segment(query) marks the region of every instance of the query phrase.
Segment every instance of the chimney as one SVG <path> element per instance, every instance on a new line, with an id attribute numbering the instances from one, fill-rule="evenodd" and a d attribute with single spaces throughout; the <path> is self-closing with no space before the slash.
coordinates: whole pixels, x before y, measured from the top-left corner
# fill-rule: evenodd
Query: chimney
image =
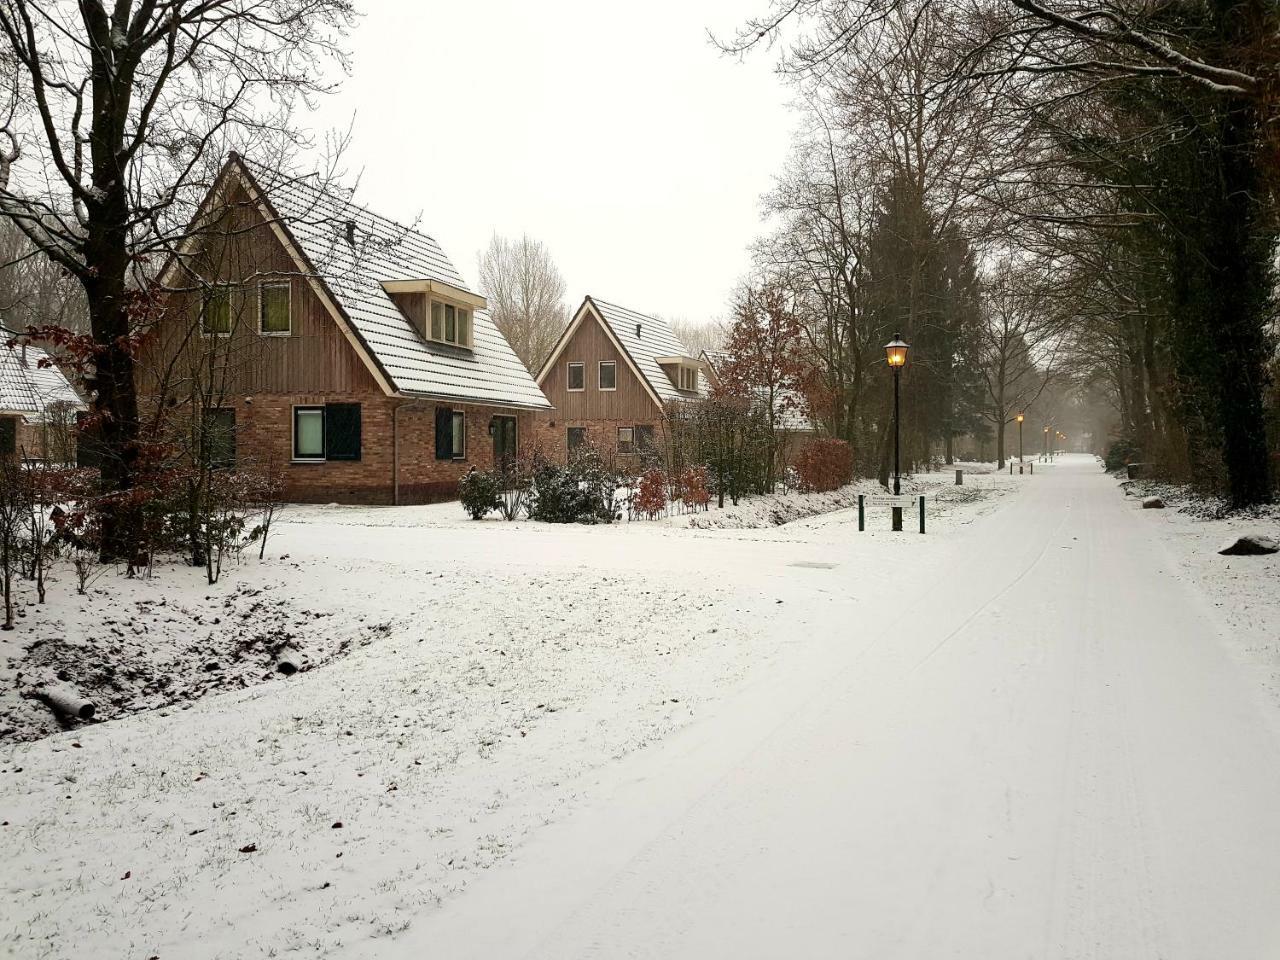
<path id="1" fill-rule="evenodd" d="M 345 234 L 347 243 L 354 248 L 356 241 L 356 222 L 353 220 L 347 220 L 345 223 Z"/>
<path id="2" fill-rule="evenodd" d="M 21 344 L 20 360 L 21 366 L 25 368 L 28 366 L 27 345 L 25 339 Z"/>
<path id="3" fill-rule="evenodd" d="M 640 340 L 642 332 L 642 327 L 640 323 L 637 323 L 635 326 L 636 338 Z"/>

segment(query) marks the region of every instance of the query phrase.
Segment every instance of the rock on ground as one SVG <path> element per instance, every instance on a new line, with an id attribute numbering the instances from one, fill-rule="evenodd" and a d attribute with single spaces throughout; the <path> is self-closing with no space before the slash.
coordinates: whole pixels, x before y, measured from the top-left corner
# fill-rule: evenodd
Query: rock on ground
<path id="1" fill-rule="evenodd" d="M 1268 536 L 1250 534 L 1231 537 L 1218 550 L 1218 554 L 1231 556 L 1246 555 L 1265 555 L 1280 552 L 1280 543 Z"/>

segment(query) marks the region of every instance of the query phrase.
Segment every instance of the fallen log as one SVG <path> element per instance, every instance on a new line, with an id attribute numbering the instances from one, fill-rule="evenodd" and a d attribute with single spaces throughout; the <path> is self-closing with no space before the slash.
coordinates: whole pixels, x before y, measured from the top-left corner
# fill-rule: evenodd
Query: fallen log
<path id="1" fill-rule="evenodd" d="M 93 718 L 96 708 L 94 703 L 69 684 L 60 683 L 43 686 L 38 692 L 38 696 L 42 699 L 57 713 L 65 719 L 89 720 Z"/>

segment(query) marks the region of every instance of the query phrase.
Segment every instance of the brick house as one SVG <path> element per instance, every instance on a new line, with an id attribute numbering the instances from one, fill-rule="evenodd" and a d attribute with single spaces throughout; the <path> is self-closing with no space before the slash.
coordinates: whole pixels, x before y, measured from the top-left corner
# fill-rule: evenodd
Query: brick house
<path id="1" fill-rule="evenodd" d="M 0 425 L 0 456 L 62 465 L 75 463 L 76 419 L 87 407 L 61 370 L 43 349 L 33 344 L 8 345 L 17 335 L 6 329 L 0 328 Z"/>
<path id="2" fill-rule="evenodd" d="M 311 177 L 292 178 L 264 169 L 232 153 L 161 279 L 169 294 L 162 314 L 145 344 L 139 375 L 143 394 L 189 412 L 205 441 L 218 446 L 218 462 L 263 465 L 283 473 L 288 500 L 385 504 L 435 501 L 455 497 L 459 479 L 471 467 L 486 468 L 514 453 L 532 429 L 533 416 L 551 406 L 484 309 L 487 301 L 468 286 L 433 238 L 356 205 L 344 190 Z"/>
<path id="3" fill-rule="evenodd" d="M 707 396 L 703 360 L 690 355 L 666 322 L 587 295 L 539 372 L 537 382 L 555 409 L 538 413 L 537 439 L 542 448 L 565 456 L 587 441 L 603 452 L 614 452 L 626 458 L 656 445 L 668 402 L 699 399 Z"/>

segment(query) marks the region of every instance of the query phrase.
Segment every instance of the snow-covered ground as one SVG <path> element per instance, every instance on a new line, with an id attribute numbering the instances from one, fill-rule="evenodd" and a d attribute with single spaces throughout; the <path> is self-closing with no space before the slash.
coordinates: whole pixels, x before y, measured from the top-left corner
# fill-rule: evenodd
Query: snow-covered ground
<path id="1" fill-rule="evenodd" d="M 1268 652 L 1237 633 L 1199 586 L 1215 589 L 1224 567 L 1205 557 L 1182 517 L 1138 509 L 1091 460 L 1070 457 L 1031 476 L 971 475 L 960 489 L 931 477 L 930 534 L 890 533 L 886 509 L 874 509 L 862 534 L 849 507 L 787 524 L 704 530 L 669 522 L 583 528 L 466 520 L 441 508 L 292 510 L 267 563 L 245 562 L 214 588 L 160 579 L 161 592 L 229 600 L 241 612 L 251 588 L 308 615 L 313 643 L 345 654 L 312 671 L 16 745 L 0 751 L 0 954 L 28 957 L 709 957 L 713 956 L 1259 958 L 1277 955 L 1280 836 L 1271 808 L 1280 784 L 1280 715 L 1253 671 Z M 1217 559 L 1234 567 L 1240 595 L 1265 604 L 1254 578 L 1276 573 L 1271 558 Z M 1255 605 L 1244 617 L 1262 636 L 1275 607 Z M 191 615 L 172 622 L 209 629 L 205 608 L 184 602 Z"/>

